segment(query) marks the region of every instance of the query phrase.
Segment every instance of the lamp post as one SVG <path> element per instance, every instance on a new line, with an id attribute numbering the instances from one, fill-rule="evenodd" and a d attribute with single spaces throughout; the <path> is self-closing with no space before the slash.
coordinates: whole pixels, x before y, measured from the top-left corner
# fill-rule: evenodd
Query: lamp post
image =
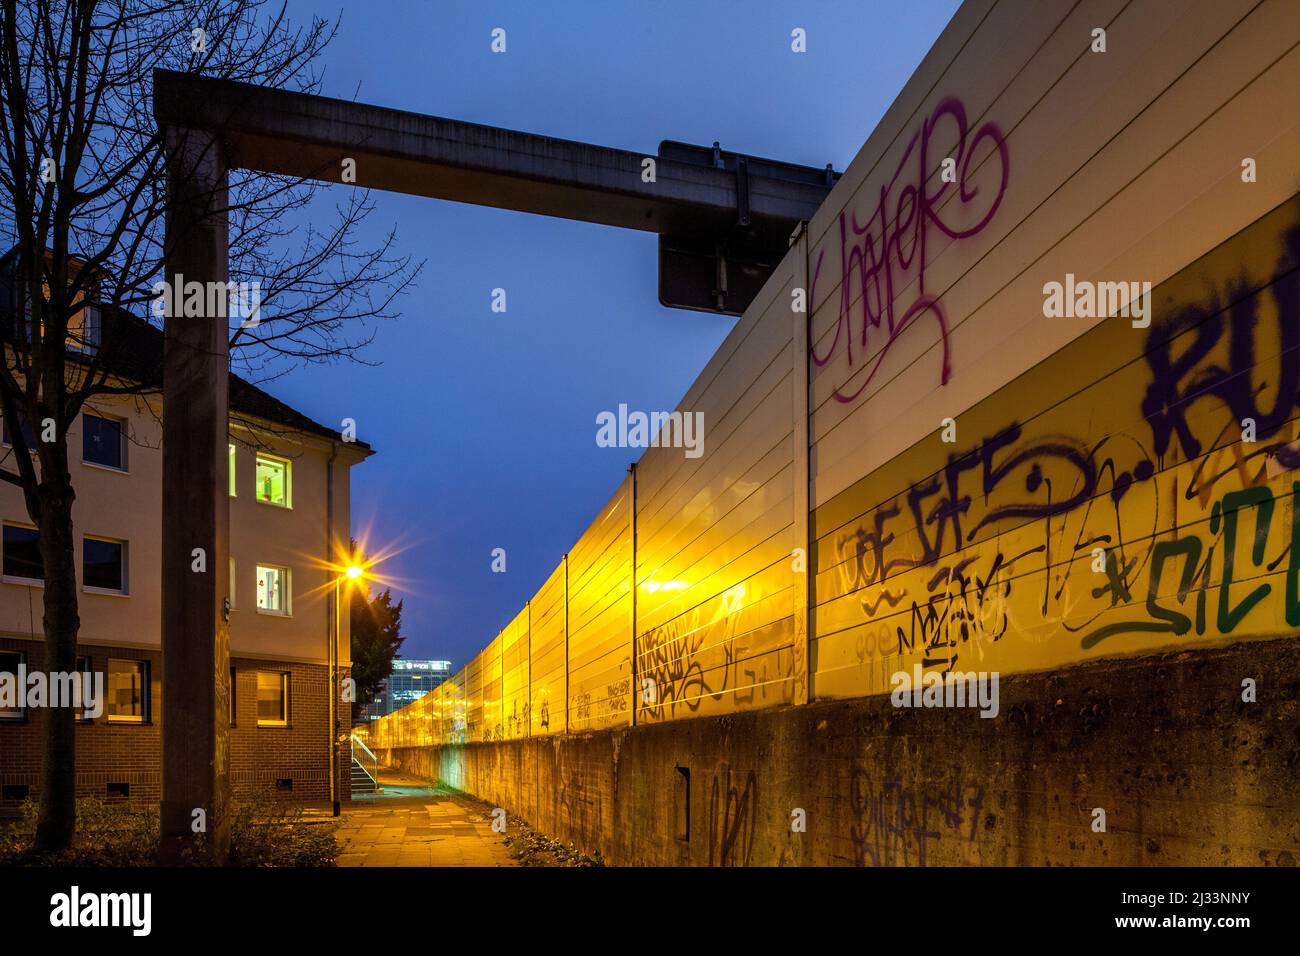
<path id="1" fill-rule="evenodd" d="M 330 692 L 328 713 L 330 741 L 329 752 L 329 770 L 330 792 L 333 816 L 338 817 L 341 813 L 341 803 L 339 799 L 337 786 L 339 723 L 337 712 L 338 684 L 338 648 L 341 635 L 341 607 L 342 585 L 345 580 L 354 581 L 363 578 L 364 569 L 356 564 L 350 564 L 334 579 L 334 605 L 333 628 L 328 659 Z"/>

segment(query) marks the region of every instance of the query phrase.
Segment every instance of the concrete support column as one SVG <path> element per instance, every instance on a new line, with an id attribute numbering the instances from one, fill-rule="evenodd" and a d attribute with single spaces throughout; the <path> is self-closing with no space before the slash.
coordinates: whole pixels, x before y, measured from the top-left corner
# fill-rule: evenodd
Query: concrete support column
<path id="1" fill-rule="evenodd" d="M 218 142 L 209 132 L 167 129 L 169 210 L 165 237 L 166 278 L 173 292 L 165 322 L 163 433 L 162 628 L 162 749 L 161 862 L 181 863 L 184 849 L 203 844 L 211 862 L 225 863 L 229 850 L 229 722 L 228 545 L 229 507 L 227 473 L 229 352 L 225 294 L 209 294 L 213 284 L 228 282 L 227 167 Z M 195 318 L 173 313 L 188 283 L 202 283 L 205 303 L 220 304 Z"/>

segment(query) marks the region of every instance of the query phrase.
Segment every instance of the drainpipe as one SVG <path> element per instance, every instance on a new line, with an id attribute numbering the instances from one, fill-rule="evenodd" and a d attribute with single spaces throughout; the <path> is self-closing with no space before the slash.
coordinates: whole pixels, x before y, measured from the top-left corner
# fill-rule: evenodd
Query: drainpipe
<path id="1" fill-rule="evenodd" d="M 333 816 L 338 817 L 341 812 L 337 783 L 337 755 L 338 721 L 336 711 L 336 699 L 338 692 L 337 666 L 338 656 L 338 645 L 341 629 L 340 589 L 336 580 L 328 610 L 330 619 L 327 625 L 329 647 L 327 656 L 329 673 L 328 688 L 329 699 L 328 712 L 328 731 L 329 736 L 328 759 L 329 790 Z M 331 441 L 331 451 L 327 463 L 327 523 L 326 562 L 333 565 L 334 535 L 334 465 L 338 452 L 338 445 Z"/>

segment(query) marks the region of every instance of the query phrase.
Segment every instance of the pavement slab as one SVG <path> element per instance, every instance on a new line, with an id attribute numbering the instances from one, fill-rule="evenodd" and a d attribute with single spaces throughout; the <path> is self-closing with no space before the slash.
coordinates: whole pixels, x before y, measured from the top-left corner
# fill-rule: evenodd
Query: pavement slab
<path id="1" fill-rule="evenodd" d="M 392 771 L 380 770 L 381 793 L 356 797 L 342 811 L 342 822 L 336 834 L 340 849 L 336 864 L 341 867 L 416 867 L 517 866 L 501 835 L 491 831 L 490 810 L 480 802 L 451 790 L 430 786 L 425 782 Z"/>

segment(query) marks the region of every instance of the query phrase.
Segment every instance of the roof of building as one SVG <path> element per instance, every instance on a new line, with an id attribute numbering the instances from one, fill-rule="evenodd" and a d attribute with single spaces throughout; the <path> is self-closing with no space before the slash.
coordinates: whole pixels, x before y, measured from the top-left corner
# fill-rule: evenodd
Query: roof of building
<path id="1" fill-rule="evenodd" d="M 341 441 L 341 432 L 319 423 L 298 411 L 261 388 L 231 372 L 229 378 L 229 406 L 232 411 L 304 433 Z M 119 354 L 139 359 L 141 363 L 130 376 L 133 380 L 148 381 L 151 376 L 149 370 L 162 368 L 164 338 L 162 330 L 148 322 L 122 310 L 117 310 L 118 332 L 123 335 L 117 350 Z M 368 443 L 358 439 L 347 442 L 364 451 L 372 451 Z M 114 371 L 128 372 L 119 361 Z"/>
<path id="2" fill-rule="evenodd" d="M 101 346 L 111 358 L 108 369 L 115 375 L 150 388 L 161 388 L 164 346 L 164 335 L 161 329 L 147 321 L 124 310 L 101 307 Z M 343 440 L 341 432 L 313 420 L 232 371 L 229 377 L 229 408 L 232 413 L 251 417 L 301 433 L 339 441 Z M 365 453 L 374 451 L 369 444 L 354 438 L 346 443 Z M 74 361 L 87 360 L 73 351 L 68 358 Z M 0 258 L 0 263 L 10 258 L 12 251 Z"/>

